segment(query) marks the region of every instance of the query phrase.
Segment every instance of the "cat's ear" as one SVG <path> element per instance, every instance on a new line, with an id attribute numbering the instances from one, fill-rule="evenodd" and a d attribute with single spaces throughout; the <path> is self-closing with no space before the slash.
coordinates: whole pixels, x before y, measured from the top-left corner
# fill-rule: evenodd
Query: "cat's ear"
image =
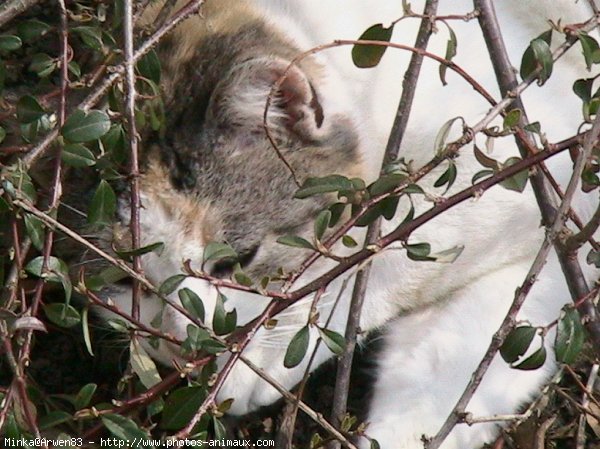
<path id="1" fill-rule="evenodd" d="M 252 129 L 262 129 L 267 99 L 271 95 L 271 99 L 268 111 L 268 127 L 274 134 L 292 133 L 304 140 L 310 141 L 317 140 L 322 133 L 322 127 L 324 119 L 323 110 L 316 91 L 305 72 L 300 68 L 282 59 L 274 57 L 261 57 L 246 61 L 233 67 L 214 93 L 210 110 L 220 123 Z"/>

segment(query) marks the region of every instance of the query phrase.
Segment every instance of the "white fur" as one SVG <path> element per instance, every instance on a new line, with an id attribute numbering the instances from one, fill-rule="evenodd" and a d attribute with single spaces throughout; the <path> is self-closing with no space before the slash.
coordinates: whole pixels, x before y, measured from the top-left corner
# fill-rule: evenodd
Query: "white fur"
<path id="1" fill-rule="evenodd" d="M 543 237 L 538 210 L 530 187 L 521 195 L 498 187 L 447 212 L 416 231 L 409 242 L 428 241 L 436 252 L 463 244 L 465 250 L 453 265 L 409 261 L 402 250 L 387 250 L 376 256 L 360 325 L 365 331 L 388 324 L 375 392 L 370 408 L 368 435 L 378 439 L 383 449 L 421 449 L 421 435 L 434 435 L 461 393 L 495 332 L 527 271 Z M 401 81 L 410 54 L 389 49 L 377 70 L 358 70 L 351 65 L 349 46 L 317 54 L 327 72 L 324 86 L 320 84 L 326 117 L 337 111 L 353 111 L 361 136 L 363 154 L 370 167 L 370 177 L 375 176 L 398 101 Z M 255 0 L 251 1 L 304 50 L 340 38 L 356 39 L 371 24 L 401 17 L 401 2 L 388 0 Z M 448 86 L 442 88 L 435 63 L 427 60 L 423 66 L 410 123 L 401 154 L 419 165 L 433 157 L 433 141 L 443 122 L 460 115 L 472 125 L 490 108 L 461 78 L 448 71 Z M 542 88 L 533 85 L 523 97 L 531 121 L 539 120 L 551 141 L 575 134 L 580 121 L 579 100 L 569 91 L 573 81 L 586 75 L 578 48 L 557 65 L 549 82 Z M 548 27 L 545 19 L 564 17 L 563 23 L 583 21 L 590 14 L 583 2 L 564 0 L 502 0 L 495 3 L 513 65 L 518 66 L 526 45 Z M 527 372 L 513 370 L 497 358 L 467 409 L 477 416 L 510 413 L 531 398 L 555 367 L 549 359 L 543 369 Z M 274 330 L 260 329 L 244 354 L 286 387 L 292 388 L 303 376 L 308 357 L 292 371 L 282 366 L 287 343 L 308 318 L 312 295 L 280 315 Z M 202 241 L 190 246 L 184 231 L 146 203 L 142 215 L 145 242 L 169 241 L 163 257 L 145 256 L 145 272 L 157 283 L 180 271 L 182 261 L 189 257 L 196 266 L 200 263 Z M 555 256 L 551 256 L 518 318 L 540 326 L 550 323 L 571 299 Z M 277 400 L 278 393 L 242 363 L 237 363 L 219 395 L 219 400 L 235 397 L 231 413 L 242 414 Z M 450 22 L 458 37 L 458 55 L 455 60 L 496 96 L 498 89 L 476 19 L 468 23 Z M 321 325 L 326 321 L 339 293 L 341 297 L 329 328 L 343 333 L 353 281 L 351 277 L 343 292 L 344 279 L 336 279 L 319 305 Z M 451 434 L 442 448 L 475 448 L 495 437 L 495 423 L 469 427 L 461 423 Z M 269 299 L 232 290 L 226 291 L 228 308 L 237 308 L 240 325 L 261 313 Z M 472 174 L 480 170 L 468 147 L 458 161 L 459 178 L 451 193 L 469 186 Z M 183 338 L 188 320 L 166 308 L 161 329 Z M 396 26 L 394 41 L 413 45 L 419 20 L 409 18 Z M 216 289 L 199 280 L 189 279 L 181 286 L 195 289 L 210 310 L 216 296 Z M 473 3 L 466 0 L 441 1 L 440 14 L 470 12 Z M 512 137 L 498 140 L 493 157 L 502 160 L 517 154 Z M 549 163 L 563 183 L 568 177 L 572 164 L 565 156 Z M 448 35 L 441 23 L 429 50 L 443 55 Z M 330 262 L 309 270 L 295 285 L 299 287 L 333 266 Z M 151 354 L 167 364 L 177 353 L 164 345 Z M 146 297 L 145 315 L 151 317 L 162 310 L 158 300 Z M 332 356 L 321 344 L 313 366 Z M 389 232 L 403 217 L 407 207 L 401 207 L 396 220 L 384 226 Z M 416 205 L 419 213 L 433 205 L 423 199 Z M 430 188 L 442 168 L 426 179 L 424 186 Z M 579 212 L 585 215 L 591 207 L 578 200 Z M 412 1 L 414 11 L 422 11 L 422 1 Z M 126 308 L 129 300 L 124 296 L 116 300 Z M 313 328 L 310 348 L 314 348 L 317 333 Z M 588 278 L 593 280 L 592 270 L 583 262 Z"/>

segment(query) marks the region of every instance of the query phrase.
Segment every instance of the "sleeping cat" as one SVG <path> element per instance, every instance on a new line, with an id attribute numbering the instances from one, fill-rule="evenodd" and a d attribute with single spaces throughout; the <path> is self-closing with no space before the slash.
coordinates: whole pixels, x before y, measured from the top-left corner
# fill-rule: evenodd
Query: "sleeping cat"
<path id="1" fill-rule="evenodd" d="M 355 39 L 372 24 L 387 23 L 402 16 L 402 2 L 386 0 L 208 0 L 201 16 L 188 20 L 160 45 L 168 126 L 162 139 L 147 141 L 142 187 L 141 227 L 143 244 L 165 242 L 163 254 L 145 254 L 142 261 L 145 274 L 156 285 L 182 271 L 183 261 L 200 270 L 204 249 L 211 242 L 227 242 L 236 252 L 243 271 L 253 279 L 297 268 L 312 252 L 277 243 L 283 235 L 296 235 L 312 241 L 315 216 L 332 202 L 332 196 L 318 195 L 298 200 L 290 167 L 299 181 L 334 174 L 376 180 L 400 93 L 401 81 L 410 53 L 389 48 L 378 68 L 366 70 L 353 66 L 349 46 L 321 51 L 289 65 L 301 52 L 336 39 Z M 496 186 L 482 195 L 449 210 L 417 229 L 407 243 L 429 242 L 433 253 L 460 247 L 463 251 L 453 263 L 410 260 L 400 241 L 375 254 L 360 323 L 361 331 L 383 328 L 385 343 L 369 413 L 367 433 L 385 449 L 415 449 L 423 447 L 421 436 L 434 436 L 463 390 L 503 318 L 545 235 L 531 187 L 519 194 Z M 449 72 L 445 88 L 439 80 L 438 63 L 425 59 L 409 124 L 400 155 L 416 169 L 435 156 L 434 142 L 440 128 L 449 119 L 460 116 L 472 126 L 490 107 L 463 79 Z M 576 134 L 581 118 L 579 100 L 568 90 L 574 80 L 585 76 L 585 63 L 574 49 L 559 62 L 544 87 L 532 86 L 523 98 L 530 121 L 538 121 L 550 142 Z M 584 2 L 503 0 L 495 4 L 513 65 L 517 66 L 529 42 L 549 27 L 547 20 L 581 23 L 592 15 Z M 276 325 L 259 329 L 243 354 L 286 387 L 292 388 L 303 376 L 310 357 L 290 369 L 282 365 L 287 345 L 310 317 L 314 293 L 276 316 Z M 552 357 L 537 371 L 515 371 L 497 356 L 467 409 L 476 416 L 513 413 L 534 394 L 557 367 Z M 571 298 L 555 255 L 551 255 L 518 317 L 535 325 L 548 325 Z M 455 61 L 498 98 L 495 78 L 477 20 L 449 22 L 457 36 L 458 54 Z M 230 413 L 244 414 L 280 398 L 275 389 L 238 361 L 218 395 L 218 401 L 234 398 Z M 317 303 L 319 325 L 344 334 L 355 271 L 332 280 Z M 142 299 L 142 321 L 148 323 L 161 316 L 160 329 L 185 340 L 189 319 L 147 293 Z M 227 310 L 236 310 L 240 326 L 259 316 L 271 298 L 222 287 Z M 497 434 L 497 423 L 468 426 L 459 423 L 444 443 L 444 449 L 479 447 Z M 467 147 L 456 160 L 459 175 L 447 196 L 470 186 L 473 175 L 482 169 Z M 444 164 L 419 183 L 427 194 L 411 196 L 417 214 L 429 209 L 444 191 L 432 185 L 445 169 Z M 190 288 L 203 300 L 209 324 L 217 298 L 218 288 L 201 279 L 189 277 L 178 288 Z M 413 45 L 420 19 L 412 18 L 397 23 L 392 41 Z M 292 292 L 335 266 L 337 262 L 322 257 L 293 284 Z M 179 348 L 163 341 L 158 348 L 146 345 L 150 355 L 165 364 L 182 359 Z M 277 155 L 262 126 L 267 96 L 278 79 L 281 84 L 268 112 L 268 126 L 282 154 Z M 518 154 L 511 136 L 498 139 L 491 157 L 503 161 Z M 467 0 L 441 1 L 439 14 L 466 14 L 474 8 Z M 547 164 L 563 185 L 570 175 L 572 163 L 562 155 Z M 412 204 L 403 196 L 394 219 L 384 222 L 383 233 L 389 233 L 404 219 Z M 428 49 L 443 56 L 448 36 L 440 23 Z M 219 277 L 229 277 L 231 266 L 209 262 L 202 269 Z M 574 208 L 585 218 L 594 206 L 589 198 L 577 198 Z M 111 296 L 121 309 L 131 310 L 129 290 Z M 333 355 L 325 345 L 319 345 L 313 368 Z M 310 326 L 309 354 L 319 337 L 316 327 Z M 356 251 L 337 245 L 332 253 L 342 256 Z M 129 209 L 120 207 L 122 226 L 128 223 Z M 350 234 L 360 243 L 364 232 L 355 228 Z M 596 275 L 583 261 L 589 282 Z M 423 2 L 413 1 L 413 11 L 421 11 Z M 177 290 L 169 298 L 179 303 Z"/>

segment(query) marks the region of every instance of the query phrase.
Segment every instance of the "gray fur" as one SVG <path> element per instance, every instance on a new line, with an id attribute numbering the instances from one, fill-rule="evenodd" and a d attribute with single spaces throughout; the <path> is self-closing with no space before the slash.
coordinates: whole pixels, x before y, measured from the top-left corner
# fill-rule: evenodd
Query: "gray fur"
<path id="1" fill-rule="evenodd" d="M 172 86 L 174 90 L 165 92 L 168 122 L 167 132 L 152 141 L 159 148 L 160 159 L 167 167 L 173 188 L 208 204 L 220 220 L 220 228 L 214 240 L 229 242 L 241 256 L 251 254 L 267 239 L 286 234 L 302 234 L 325 204 L 323 197 L 300 200 L 292 198 L 298 188 L 288 169 L 280 159 L 262 129 L 263 100 L 255 114 L 243 121 L 231 110 L 241 89 L 253 89 L 252 83 L 275 82 L 281 73 L 281 64 L 274 64 L 274 68 L 264 64 L 265 57 L 288 61 L 299 51 L 258 23 L 253 21 L 233 34 L 202 34 L 193 57 L 186 61 L 175 61 L 169 56 L 176 54 L 177 36 L 170 38 L 159 51 L 167 79 L 166 86 Z M 358 163 L 358 138 L 349 121 L 341 116 L 328 117 L 327 112 L 320 109 L 318 94 L 308 73 L 309 63 L 291 73 L 289 82 L 285 81 L 275 107 L 280 107 L 290 120 L 275 130 L 279 148 L 299 179 L 336 173 L 346 174 L 353 171 Z M 256 276 L 271 273 L 280 266 L 292 267 L 299 260 L 290 260 L 289 250 L 284 257 L 285 247 L 277 255 L 270 251 L 268 259 L 259 252 L 247 272 Z M 323 112 L 328 131 L 307 134 L 321 126 Z M 309 88 L 287 85 L 300 83 L 305 76 Z M 303 125 L 302 121 L 310 121 L 310 125 Z M 299 106 L 291 103 L 304 102 Z"/>

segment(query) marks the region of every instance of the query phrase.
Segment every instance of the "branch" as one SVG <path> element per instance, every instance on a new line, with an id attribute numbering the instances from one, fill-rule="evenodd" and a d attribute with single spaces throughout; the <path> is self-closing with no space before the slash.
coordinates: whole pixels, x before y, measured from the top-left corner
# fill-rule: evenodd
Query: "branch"
<path id="1" fill-rule="evenodd" d="M 345 334 L 346 345 L 343 352 L 338 361 L 333 404 L 331 414 L 332 423 L 337 426 L 341 425 L 341 420 L 346 411 L 348 395 L 350 384 L 350 375 L 359 326 L 362 307 L 366 293 L 371 264 L 367 263 L 357 274 L 350 304 Z M 403 80 L 401 97 L 388 140 L 382 162 L 381 173 L 387 164 L 397 159 L 410 114 L 424 55 L 417 52 L 413 52 Z M 433 30 L 431 17 L 435 17 L 439 0 L 428 0 L 425 5 L 421 22 L 414 46 L 416 50 L 425 51 Z M 371 245 L 379 238 L 381 231 L 381 218 L 377 218 L 368 228 L 364 247 Z M 339 448 L 339 441 L 331 444 L 332 449 Z"/>
<path id="2" fill-rule="evenodd" d="M 129 172 L 131 193 L 130 198 L 130 228 L 132 239 L 130 249 L 134 250 L 140 248 L 140 198 L 139 175 L 138 146 L 138 133 L 136 128 L 135 113 L 136 90 L 134 69 L 135 65 L 133 51 L 133 13 L 132 0 L 123 0 L 124 14 L 123 20 L 126 92 L 125 111 L 130 147 L 130 168 Z M 133 278 L 132 293 L 132 308 L 131 313 L 133 318 L 138 320 L 140 315 L 141 284 Z M 133 269 L 138 273 L 142 272 L 141 257 L 135 254 L 132 261 Z"/>
<path id="3" fill-rule="evenodd" d="M 42 0 L 8 0 L 0 5 L 0 28 L 3 26 L 15 17 L 41 1 Z"/>

